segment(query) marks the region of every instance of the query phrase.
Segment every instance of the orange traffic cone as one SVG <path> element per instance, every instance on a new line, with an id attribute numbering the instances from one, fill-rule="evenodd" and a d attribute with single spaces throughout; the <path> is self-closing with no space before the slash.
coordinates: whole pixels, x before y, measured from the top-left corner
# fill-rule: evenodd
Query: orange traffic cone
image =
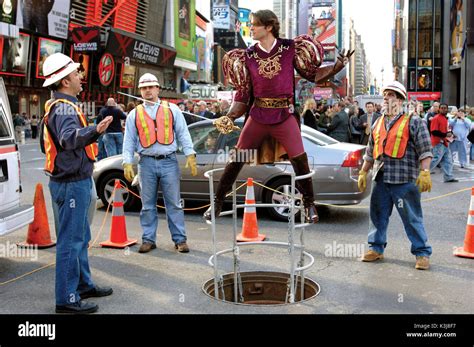
<path id="1" fill-rule="evenodd" d="M 471 198 L 469 214 L 467 223 L 466 232 L 464 243 L 464 247 L 459 247 L 454 250 L 453 254 L 459 257 L 474 258 L 474 186 L 471 192 Z"/>
<path id="2" fill-rule="evenodd" d="M 256 211 L 256 207 L 244 207 L 244 214 L 242 232 L 235 238 L 239 242 L 243 242 L 262 241 L 267 237 L 262 234 L 258 234 L 257 216 Z M 245 204 L 255 204 L 255 197 L 253 183 L 253 178 L 248 178 L 247 183 L 247 187 Z"/>
<path id="3" fill-rule="evenodd" d="M 137 240 L 129 240 L 127 236 L 125 216 L 124 215 L 124 204 L 122 194 L 122 189 L 120 185 L 120 181 L 117 179 L 115 182 L 113 202 L 112 221 L 110 236 L 109 240 L 99 244 L 103 247 L 120 248 L 124 248 L 137 243 Z"/>
<path id="4" fill-rule="evenodd" d="M 34 218 L 33 222 L 29 225 L 27 237 L 26 241 L 21 243 L 17 244 L 18 247 L 38 247 L 38 249 L 50 248 L 56 245 L 51 239 L 47 213 L 43 191 L 43 186 L 39 182 L 36 186 L 34 201 Z"/>

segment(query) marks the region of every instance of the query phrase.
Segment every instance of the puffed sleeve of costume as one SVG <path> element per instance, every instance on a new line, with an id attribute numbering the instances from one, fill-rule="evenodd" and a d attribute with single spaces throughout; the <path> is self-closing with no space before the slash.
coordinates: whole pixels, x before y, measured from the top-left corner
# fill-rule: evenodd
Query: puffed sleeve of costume
<path id="1" fill-rule="evenodd" d="M 225 77 L 228 79 L 229 83 L 233 85 L 236 90 L 236 94 L 234 98 L 234 102 L 240 102 L 248 104 L 250 98 L 251 82 L 250 78 L 250 74 L 245 62 L 245 57 L 246 51 L 243 49 L 235 49 L 230 51 L 224 55 L 222 64 Z"/>
<path id="2" fill-rule="evenodd" d="M 324 54 L 324 50 L 320 42 L 314 39 L 308 35 L 298 35 L 294 40 L 295 44 L 295 48 L 294 67 L 301 76 L 311 82 L 314 82 L 315 80 L 318 68 L 320 67 L 323 61 Z"/>

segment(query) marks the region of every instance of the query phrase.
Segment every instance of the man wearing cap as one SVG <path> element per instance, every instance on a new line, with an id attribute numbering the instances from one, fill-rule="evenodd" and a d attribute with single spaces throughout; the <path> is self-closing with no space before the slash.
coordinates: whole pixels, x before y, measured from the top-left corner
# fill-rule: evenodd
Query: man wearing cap
<path id="1" fill-rule="evenodd" d="M 87 119 L 77 105 L 77 95 L 82 91 L 81 77 L 77 70 L 79 65 L 63 53 L 55 53 L 47 58 L 43 65 L 43 73 L 46 79 L 43 85 L 53 91 L 53 97 L 45 106 L 42 140 L 46 155 L 45 170 L 50 177 L 49 187 L 53 201 L 58 206 L 59 228 L 57 239 L 56 266 L 56 313 L 91 313 L 97 311 L 98 305 L 81 300 L 90 297 L 100 297 L 112 294 L 112 288 L 103 288 L 96 286 L 92 280 L 88 260 L 88 246 L 91 236 L 88 218 L 88 211 L 91 203 L 92 171 L 97 152 L 96 140 L 107 129 L 113 118 L 108 116 L 96 126 L 87 126 Z"/>
<path id="2" fill-rule="evenodd" d="M 411 253 L 416 256 L 416 269 L 425 270 L 429 269 L 429 258 L 432 252 L 431 246 L 427 243 L 427 236 L 423 223 L 420 192 L 431 191 L 430 164 L 432 157 L 430 136 L 424 121 L 416 115 L 403 113 L 402 105 L 407 96 L 405 88 L 401 83 L 396 81 L 383 88 L 384 104 L 383 115 L 377 119 L 373 126 L 364 158 L 363 166 L 359 174 L 358 184 L 360 191 L 364 191 L 366 187 L 367 173 L 373 166 L 373 174 L 374 184 L 370 204 L 370 228 L 368 237 L 369 249 L 364 255 L 361 260 L 365 262 L 371 262 L 383 259 L 383 254 L 387 244 L 387 230 L 390 217 L 394 204 L 402 220 L 406 234 L 411 242 Z"/>
<path id="3" fill-rule="evenodd" d="M 179 108 L 175 105 L 159 99 L 160 84 L 154 74 L 146 73 L 140 78 L 138 87 L 142 97 L 146 102 L 138 106 L 129 113 L 126 122 L 123 150 L 123 162 L 125 179 L 132 181 L 135 176 L 133 166 L 135 150 L 139 154 L 138 173 L 141 190 L 142 209 L 140 215 L 140 223 L 143 231 L 142 242 L 139 252 L 144 253 L 156 248 L 156 233 L 158 225 L 158 216 L 156 206 L 158 190 L 158 184 L 161 184 L 169 228 L 176 249 L 181 253 L 189 252 L 184 222 L 184 213 L 180 201 L 180 171 L 176 155 L 178 143 L 187 157 L 186 168 L 190 167 L 193 176 L 197 175 L 196 159 L 192 141 L 183 115 Z"/>

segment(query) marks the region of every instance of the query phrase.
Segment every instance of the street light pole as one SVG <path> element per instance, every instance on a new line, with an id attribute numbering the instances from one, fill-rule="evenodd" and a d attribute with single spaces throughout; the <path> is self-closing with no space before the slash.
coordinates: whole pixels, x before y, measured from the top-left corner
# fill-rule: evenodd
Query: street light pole
<path id="1" fill-rule="evenodd" d="M 466 24 L 465 40 L 464 51 L 464 62 L 465 82 L 465 87 L 464 94 L 465 92 L 464 99 L 464 108 L 466 111 L 467 105 L 467 86 L 468 82 L 467 78 L 468 60 L 468 50 L 467 39 L 469 31 L 469 29 Z"/>

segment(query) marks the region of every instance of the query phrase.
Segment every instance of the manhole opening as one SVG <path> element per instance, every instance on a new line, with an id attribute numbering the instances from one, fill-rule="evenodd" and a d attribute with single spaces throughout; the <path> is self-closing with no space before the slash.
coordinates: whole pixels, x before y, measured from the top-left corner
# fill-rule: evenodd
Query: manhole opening
<path id="1" fill-rule="evenodd" d="M 240 295 L 238 295 L 239 301 L 234 302 L 234 273 L 229 273 L 222 276 L 223 278 L 222 282 L 218 281 L 218 297 L 220 301 L 234 304 L 251 305 L 283 305 L 288 304 L 290 274 L 278 272 L 240 272 L 242 287 L 242 294 L 243 302 L 240 301 Z M 320 288 L 319 284 L 309 278 L 305 277 L 304 282 L 304 298 L 301 294 L 301 276 L 296 276 L 295 287 L 296 285 L 295 296 L 295 303 L 302 302 L 316 297 L 320 293 Z M 214 282 L 214 277 L 203 284 L 203 291 L 209 296 L 215 299 Z"/>

